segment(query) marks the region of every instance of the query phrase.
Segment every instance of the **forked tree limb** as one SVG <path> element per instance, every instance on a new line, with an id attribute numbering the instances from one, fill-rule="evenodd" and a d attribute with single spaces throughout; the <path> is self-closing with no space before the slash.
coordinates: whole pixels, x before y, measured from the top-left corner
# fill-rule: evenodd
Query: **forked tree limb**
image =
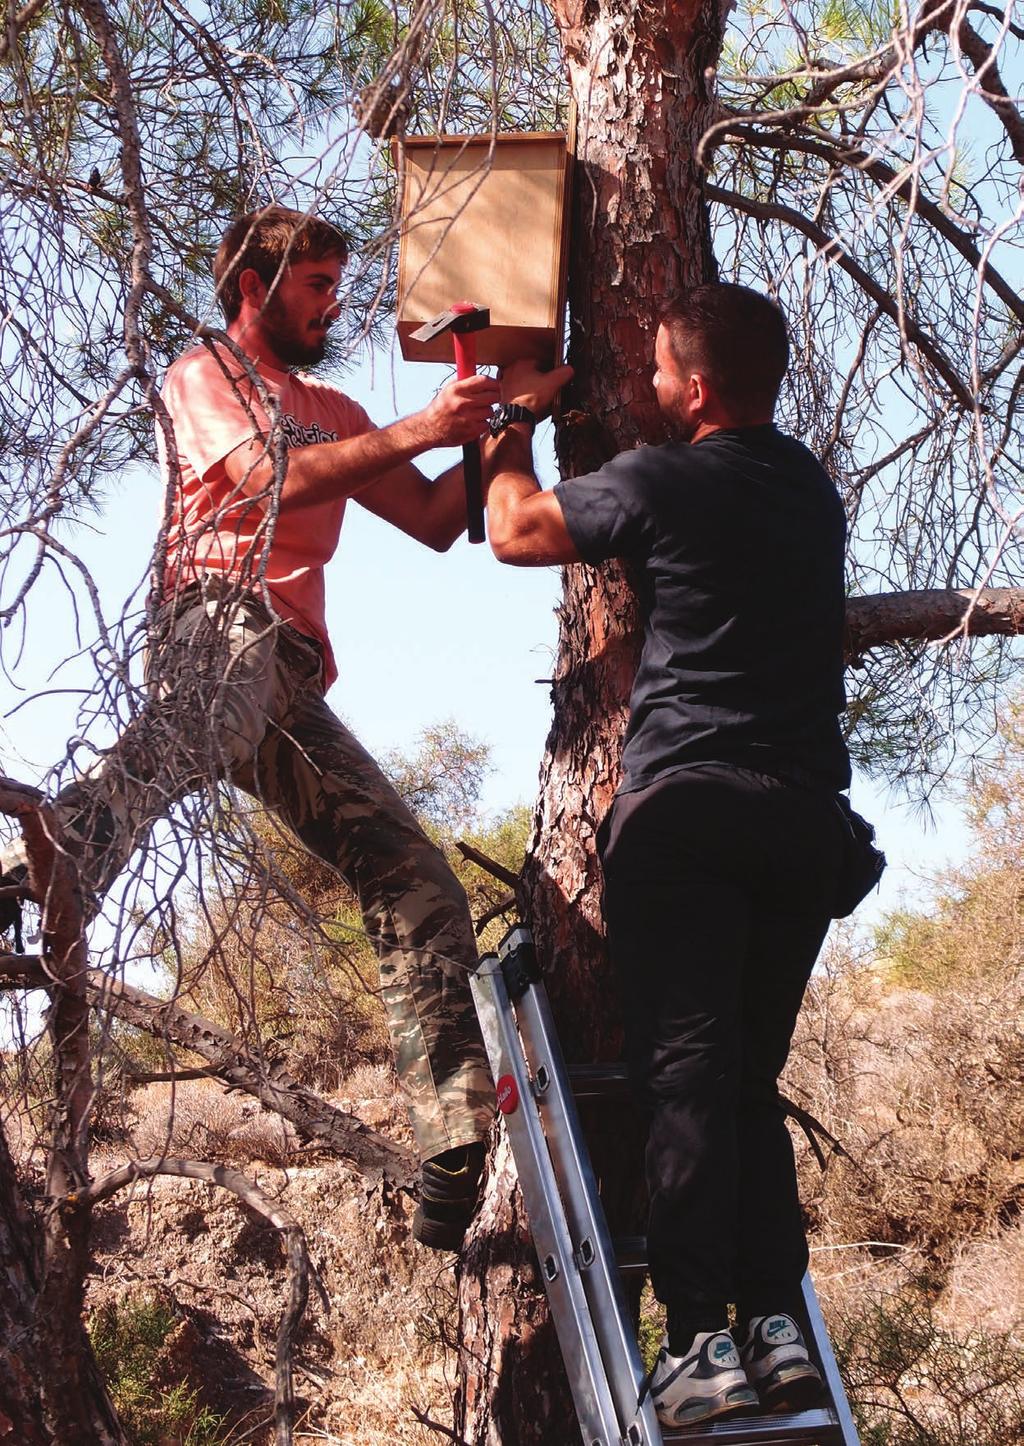
<path id="1" fill-rule="evenodd" d="M 267 1107 L 290 1121 L 302 1136 L 331 1150 L 371 1179 L 384 1178 L 393 1188 L 410 1189 L 417 1169 L 415 1155 L 294 1080 L 282 1069 L 269 1067 L 236 1036 L 199 1015 L 193 1014 L 172 1000 L 161 1000 L 95 969 L 85 973 L 85 991 L 92 1006 L 158 1038 L 199 1055 L 211 1065 L 211 1073 L 224 1085 L 251 1094 Z M 4 977 L 16 987 L 50 988 L 53 984 L 47 959 L 15 955 L 0 955 L 0 988 L 5 987 Z"/>
<path id="2" fill-rule="evenodd" d="M 282 1234 L 287 1264 L 287 1300 L 278 1331 L 275 1360 L 275 1446 L 293 1446 L 294 1390 L 292 1359 L 295 1335 L 307 1306 L 309 1287 L 309 1261 L 304 1232 L 298 1222 L 252 1180 L 239 1171 L 220 1164 L 178 1157 L 154 1156 L 129 1161 L 68 1198 L 67 1205 L 90 1207 L 140 1180 L 162 1175 L 193 1179 L 231 1191 L 251 1210 Z"/>

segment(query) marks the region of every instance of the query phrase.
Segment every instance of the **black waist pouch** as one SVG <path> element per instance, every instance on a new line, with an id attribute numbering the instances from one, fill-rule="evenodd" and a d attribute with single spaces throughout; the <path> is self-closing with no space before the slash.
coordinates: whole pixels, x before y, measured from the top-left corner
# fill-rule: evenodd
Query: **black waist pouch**
<path id="1" fill-rule="evenodd" d="M 851 914 L 867 895 L 879 882 L 886 866 L 885 854 L 875 846 L 875 828 L 852 808 L 845 795 L 836 795 L 836 806 L 842 818 L 844 843 L 842 864 L 832 911 L 833 918 L 844 918 Z"/>

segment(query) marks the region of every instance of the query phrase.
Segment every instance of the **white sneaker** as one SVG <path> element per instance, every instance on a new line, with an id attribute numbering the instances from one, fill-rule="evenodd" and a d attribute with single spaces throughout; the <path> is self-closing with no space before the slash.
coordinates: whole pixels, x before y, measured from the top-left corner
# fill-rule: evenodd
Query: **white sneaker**
<path id="1" fill-rule="evenodd" d="M 665 1426 L 682 1426 L 708 1419 L 740 1414 L 758 1410 L 758 1396 L 749 1384 L 733 1339 L 726 1331 L 697 1332 L 689 1352 L 684 1357 L 672 1356 L 665 1337 L 651 1379 L 650 1390 L 659 1420 Z"/>
<path id="2" fill-rule="evenodd" d="M 748 1380 L 756 1390 L 763 1408 L 768 1411 L 801 1410 L 816 1403 L 822 1395 L 823 1383 L 819 1372 L 809 1357 L 807 1347 L 799 1327 L 791 1315 L 779 1314 L 753 1317 L 748 1324 L 745 1338 L 740 1342 L 739 1353 Z"/>

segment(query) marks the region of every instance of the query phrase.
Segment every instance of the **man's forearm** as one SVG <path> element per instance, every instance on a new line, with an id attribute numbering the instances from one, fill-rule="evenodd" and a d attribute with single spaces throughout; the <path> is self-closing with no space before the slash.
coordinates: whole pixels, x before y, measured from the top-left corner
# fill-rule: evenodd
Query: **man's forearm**
<path id="1" fill-rule="evenodd" d="M 313 506 L 324 502 L 357 495 L 365 487 L 430 449 L 433 443 L 417 414 L 384 428 L 339 441 L 288 448 L 285 493 L 291 508 Z M 269 483 L 272 476 L 272 461 L 267 457 L 253 469 L 254 490 Z"/>
<path id="2" fill-rule="evenodd" d="M 534 470 L 530 435 L 521 424 L 514 424 L 487 448 L 484 466 L 489 521 L 488 532 L 492 550 L 501 561 L 520 566 L 537 566 L 578 561 L 579 557 L 568 531 L 555 493 L 541 489 Z"/>
<path id="3" fill-rule="evenodd" d="M 521 500 L 533 496 L 541 489 L 535 473 L 532 452 L 532 437 L 524 424 L 513 424 L 483 448 L 484 493 L 488 516 L 488 530 L 491 538 L 511 535 L 516 529 L 517 514 Z"/>
<path id="4" fill-rule="evenodd" d="M 312 506 L 358 494 L 389 474 L 401 477 L 413 459 L 432 448 L 459 445 L 479 438 L 498 396 L 498 386 L 489 376 L 479 375 L 447 383 L 424 409 L 385 428 L 335 442 L 322 442 L 288 449 L 285 496 L 291 508 Z M 228 477 L 243 495 L 255 496 L 267 489 L 273 481 L 273 461 L 266 440 L 255 438 L 224 459 Z"/>

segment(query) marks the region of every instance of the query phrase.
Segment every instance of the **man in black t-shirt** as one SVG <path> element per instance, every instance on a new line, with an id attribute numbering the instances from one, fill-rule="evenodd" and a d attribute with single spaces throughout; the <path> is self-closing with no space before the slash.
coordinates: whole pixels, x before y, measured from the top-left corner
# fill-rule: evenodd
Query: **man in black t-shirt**
<path id="1" fill-rule="evenodd" d="M 656 337 L 654 387 L 677 441 L 623 453 L 596 472 L 539 492 L 531 456 L 532 417 L 547 410 L 570 370 L 542 374 L 525 362 L 506 370 L 496 438 L 488 450 L 490 542 L 498 559 L 521 566 L 625 558 L 633 565 L 644 622 L 644 647 L 633 690 L 620 789 L 599 833 L 609 948 L 624 985 L 628 1063 L 650 1121 L 647 1161 L 650 1207 L 648 1246 L 654 1291 L 667 1307 L 667 1332 L 651 1384 L 659 1415 L 670 1426 L 754 1410 L 798 1408 L 822 1389 L 802 1334 L 801 1282 L 807 1263 L 792 1149 L 777 1086 L 807 981 L 828 927 L 841 867 L 843 821 L 835 799 L 851 778 L 842 732 L 845 515 L 834 486 L 810 451 L 775 428 L 771 419 L 789 355 L 785 320 L 772 301 L 743 287 L 711 284 L 688 291 L 666 311 Z"/>

